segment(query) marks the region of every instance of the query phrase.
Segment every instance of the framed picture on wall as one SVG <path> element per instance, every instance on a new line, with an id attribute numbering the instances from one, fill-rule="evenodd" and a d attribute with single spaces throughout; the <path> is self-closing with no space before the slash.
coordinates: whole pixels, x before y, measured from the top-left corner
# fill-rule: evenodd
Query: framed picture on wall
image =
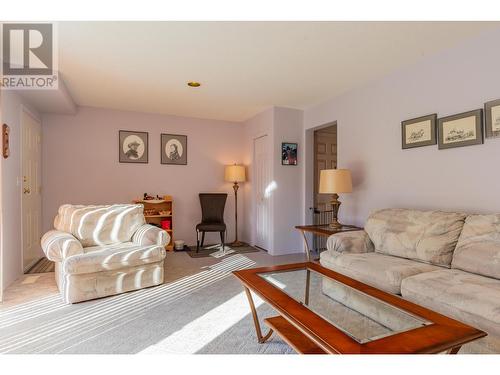
<path id="1" fill-rule="evenodd" d="M 485 103 L 484 109 L 485 113 L 485 129 L 486 137 L 489 138 L 500 137 L 500 99 L 496 100 Z"/>
<path id="2" fill-rule="evenodd" d="M 432 114 L 404 121 L 401 122 L 402 135 L 402 149 L 412 148 L 433 145 L 437 144 L 436 128 L 437 114 Z"/>
<path id="3" fill-rule="evenodd" d="M 161 134 L 161 164 L 187 165 L 187 136 L 185 135 L 165 134 Z"/>
<path id="4" fill-rule="evenodd" d="M 9 138 L 10 132 L 10 128 L 7 124 L 3 124 L 2 129 L 2 154 L 5 159 L 9 157 L 10 153 Z"/>
<path id="5" fill-rule="evenodd" d="M 481 144 L 483 143 L 483 110 L 481 109 L 471 111 L 438 119 L 438 149 L 444 149 L 458 147 Z"/>
<path id="6" fill-rule="evenodd" d="M 148 132 L 129 131 L 119 130 L 119 163 L 148 163 Z"/>
<path id="7" fill-rule="evenodd" d="M 282 165 L 293 165 L 293 166 L 297 165 L 297 152 L 298 144 L 296 143 L 283 142 L 282 145 Z"/>

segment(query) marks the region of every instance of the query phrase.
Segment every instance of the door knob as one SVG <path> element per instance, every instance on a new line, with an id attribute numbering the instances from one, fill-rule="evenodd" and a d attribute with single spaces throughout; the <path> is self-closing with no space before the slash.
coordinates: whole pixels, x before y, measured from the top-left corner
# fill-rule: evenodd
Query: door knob
<path id="1" fill-rule="evenodd" d="M 25 193 L 23 194 L 30 194 L 31 193 L 30 188 L 24 188 L 23 192 Z"/>

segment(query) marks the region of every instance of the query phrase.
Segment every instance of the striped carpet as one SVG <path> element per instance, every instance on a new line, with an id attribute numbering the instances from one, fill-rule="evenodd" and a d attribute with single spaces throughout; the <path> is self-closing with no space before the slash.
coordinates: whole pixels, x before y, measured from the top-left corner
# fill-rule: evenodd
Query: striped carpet
<path id="1" fill-rule="evenodd" d="M 55 266 L 54 262 L 53 262 L 49 260 L 45 257 L 44 257 L 38 261 L 33 267 L 26 272 L 27 274 L 44 273 L 50 272 L 54 272 Z"/>

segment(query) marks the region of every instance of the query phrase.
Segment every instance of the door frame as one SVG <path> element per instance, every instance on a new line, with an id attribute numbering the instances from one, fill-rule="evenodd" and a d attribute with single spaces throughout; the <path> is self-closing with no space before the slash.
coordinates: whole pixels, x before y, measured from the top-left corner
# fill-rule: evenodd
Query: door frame
<path id="1" fill-rule="evenodd" d="M 312 224 L 312 215 L 311 213 L 314 206 L 315 199 L 314 194 L 315 156 L 314 133 L 319 130 L 335 125 L 337 126 L 337 165 L 339 165 L 339 136 L 340 130 L 338 120 L 332 120 L 317 126 L 305 129 L 305 141 L 304 164 L 305 165 L 304 172 L 304 202 L 303 221 L 307 224 Z"/>
<path id="2" fill-rule="evenodd" d="M 335 145 L 337 149 L 338 144 L 337 126 L 337 122 L 335 121 L 315 129 L 314 128 L 313 137 L 313 166 L 314 170 L 313 191 L 313 207 L 318 209 L 318 204 L 317 200 L 318 196 L 317 189 L 320 186 L 317 186 L 319 179 L 317 161 L 317 152 L 316 143 L 318 132 L 331 127 L 335 127 Z M 336 150 L 335 155 L 336 153 L 336 165 L 338 165 L 338 151 Z M 328 167 L 325 169 L 329 169 L 332 167 Z"/>
<path id="3" fill-rule="evenodd" d="M 31 117 L 40 124 L 40 129 L 42 133 L 42 122 L 40 118 L 31 111 L 27 106 L 21 105 L 20 114 L 20 130 L 21 136 L 20 145 L 21 143 L 20 152 L 20 182 L 19 187 L 20 193 L 21 221 L 20 225 L 21 231 L 20 233 L 21 237 L 21 268 L 25 274 L 38 260 L 29 265 L 25 269 L 24 264 L 24 234 L 23 201 L 23 189 L 24 185 L 23 180 L 23 159 L 24 155 L 23 142 L 24 127 L 23 118 L 23 112 Z M 42 223 L 42 207 L 40 210 L 40 224 Z M 42 169 L 40 164 L 40 173 L 43 173 Z M 40 230 L 42 230 L 42 226 L 40 225 Z"/>

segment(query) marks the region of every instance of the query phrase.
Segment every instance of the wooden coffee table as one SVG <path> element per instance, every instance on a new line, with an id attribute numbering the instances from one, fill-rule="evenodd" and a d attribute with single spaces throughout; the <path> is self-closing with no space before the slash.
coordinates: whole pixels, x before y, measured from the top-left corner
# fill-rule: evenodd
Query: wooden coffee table
<path id="1" fill-rule="evenodd" d="M 363 354 L 376 353 L 383 354 L 438 353 L 447 352 L 451 354 L 457 353 L 462 345 L 485 336 L 484 332 L 403 299 L 370 286 L 311 262 L 300 263 L 240 270 L 232 272 L 243 284 L 250 306 L 259 343 L 265 343 L 271 336 L 274 331 L 299 353 L 310 354 Z M 280 314 L 263 320 L 270 330 L 263 336 L 252 295 L 252 291 Z"/>

